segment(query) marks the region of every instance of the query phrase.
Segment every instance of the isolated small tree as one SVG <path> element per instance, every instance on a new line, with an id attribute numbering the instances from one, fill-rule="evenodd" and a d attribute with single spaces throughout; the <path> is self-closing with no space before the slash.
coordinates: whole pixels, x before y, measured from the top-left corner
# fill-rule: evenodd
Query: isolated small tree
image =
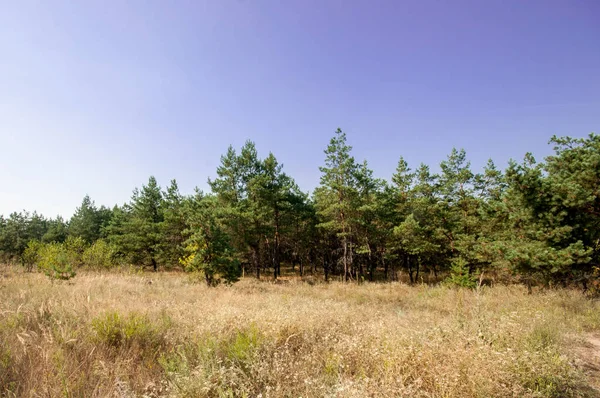
<path id="1" fill-rule="evenodd" d="M 450 276 L 446 280 L 446 282 L 457 287 L 474 288 L 477 286 L 476 276 L 470 273 L 469 270 L 468 262 L 462 258 L 459 257 L 452 260 L 450 271 Z"/>
<path id="2" fill-rule="evenodd" d="M 49 243 L 41 245 L 39 252 L 38 268 L 43 272 L 52 280 L 67 280 L 73 278 L 76 274 L 74 264 L 76 260 L 73 252 L 70 252 L 67 248 L 65 244 L 57 243 Z"/>

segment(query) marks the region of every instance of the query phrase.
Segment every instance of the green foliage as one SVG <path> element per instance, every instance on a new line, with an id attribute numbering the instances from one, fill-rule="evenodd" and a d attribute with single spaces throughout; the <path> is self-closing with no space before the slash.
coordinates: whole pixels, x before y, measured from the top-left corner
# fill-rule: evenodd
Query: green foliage
<path id="1" fill-rule="evenodd" d="M 22 262 L 22 255 L 31 240 L 41 240 L 48 228 L 48 220 L 35 212 L 31 213 L 25 211 L 20 213 L 15 212 L 11 213 L 7 219 L 0 217 L 0 256 L 7 260 L 17 260 Z"/>
<path id="2" fill-rule="evenodd" d="M 228 235 L 231 247 L 235 249 L 236 254 L 244 263 L 252 266 L 258 278 L 262 269 L 271 267 L 275 278 L 281 273 L 280 266 L 284 256 L 293 257 L 293 261 L 297 261 L 301 251 L 298 243 L 289 239 L 294 232 L 298 232 L 303 226 L 296 211 L 305 211 L 306 207 L 298 206 L 301 200 L 304 206 L 306 196 L 300 192 L 294 181 L 283 172 L 283 167 L 271 153 L 266 159 L 260 159 L 253 141 L 247 141 L 238 154 L 231 146 L 222 158 L 217 171 L 217 178 L 208 181 L 218 201 L 214 207 L 221 229 Z"/>
<path id="3" fill-rule="evenodd" d="M 213 286 L 223 281 L 229 283 L 237 281 L 241 273 L 239 262 L 235 257 L 235 253 L 229 242 L 229 238 L 223 229 L 216 215 L 217 202 L 215 197 L 203 195 L 199 192 L 190 203 L 187 211 L 191 234 L 185 246 L 186 256 L 180 260 L 186 271 L 191 272 L 202 272 L 208 285 Z"/>
<path id="4" fill-rule="evenodd" d="M 32 271 L 34 267 L 38 264 L 39 261 L 41 248 L 43 247 L 43 244 L 35 240 L 31 240 L 28 244 L 22 256 L 23 263 L 27 271 Z"/>
<path id="5" fill-rule="evenodd" d="M 180 193 L 176 180 L 172 180 L 166 192 L 163 193 L 163 199 L 161 211 L 162 213 L 162 220 L 160 224 L 160 241 L 158 245 L 160 261 L 167 267 L 170 268 L 177 266 L 180 258 L 184 256 L 184 251 L 185 231 L 187 227 L 184 211 L 184 207 L 186 199 Z"/>
<path id="6" fill-rule="evenodd" d="M 86 243 L 90 244 L 100 238 L 102 225 L 105 220 L 103 220 L 104 213 L 99 210 L 89 196 L 87 194 L 83 199 L 81 206 L 77 208 L 69 223 L 69 229 L 68 227 L 69 236 L 81 238 Z"/>
<path id="7" fill-rule="evenodd" d="M 40 245 L 38 252 L 38 268 L 46 274 L 49 278 L 53 279 L 66 280 L 70 279 L 76 275 L 74 268 L 79 259 L 79 254 L 69 249 L 66 244 L 54 243 Z"/>
<path id="8" fill-rule="evenodd" d="M 117 251 L 133 264 L 146 265 L 151 265 L 156 272 L 158 269 L 158 265 L 161 241 L 161 224 L 163 220 L 162 206 L 163 200 L 161 189 L 154 177 L 150 177 L 147 185 L 142 186 L 141 190 L 136 188 L 133 192 L 131 203 L 118 210 L 114 211 L 113 218 L 107 228 L 111 241 L 116 247 Z"/>
<path id="9" fill-rule="evenodd" d="M 509 229 L 499 237 L 503 260 L 507 260 L 517 273 L 535 275 L 545 281 L 566 282 L 570 281 L 587 283 L 593 276 L 593 266 L 600 261 L 600 195 L 597 182 L 600 177 L 600 136 L 592 134 L 588 138 L 576 139 L 568 137 L 561 138 L 553 137 L 551 143 L 555 144 L 555 155 L 547 157 L 546 163 L 537 163 L 531 154 L 527 154 L 521 164 L 512 161 L 507 171 L 509 189 L 505 199 Z"/>
<path id="10" fill-rule="evenodd" d="M 358 206 L 357 175 L 357 166 L 354 158 L 350 153 L 353 148 L 346 143 L 346 134 L 338 128 L 325 151 L 325 166 L 320 167 L 321 174 L 321 185 L 315 191 L 315 206 L 321 221 L 318 226 L 326 233 L 333 234 L 339 242 L 340 259 L 343 266 L 343 277 L 346 281 L 351 277 L 352 257 L 352 224 L 356 217 L 356 211 Z"/>
<path id="11" fill-rule="evenodd" d="M 85 266 L 98 269 L 109 269 L 117 265 L 114 248 L 104 240 L 100 239 L 95 242 L 90 246 L 85 249 L 82 256 L 82 260 Z"/>
<path id="12" fill-rule="evenodd" d="M 83 256 L 86 249 L 86 245 L 81 238 L 68 237 L 66 241 L 62 243 L 55 242 L 45 243 L 35 240 L 30 241 L 27 246 L 22 255 L 22 260 L 27 270 L 31 271 L 35 266 L 52 279 L 61 279 L 66 280 L 75 276 L 75 268 L 81 266 L 83 261 Z"/>
<path id="13" fill-rule="evenodd" d="M 60 216 L 53 220 L 48 220 L 48 227 L 41 239 L 43 243 L 49 243 L 56 242 L 60 243 L 64 242 L 67 238 L 68 234 L 68 226 Z"/>
<path id="14" fill-rule="evenodd" d="M 439 173 L 423 163 L 413 171 L 402 157 L 389 183 L 376 178 L 366 162 L 356 163 L 344 132 L 338 129 L 326 148 L 320 183 L 311 196 L 301 191 L 273 154 L 261 159 L 254 143 L 248 140 L 239 151 L 229 147 L 209 184 L 212 191 L 209 195 L 186 196 L 181 194 L 175 180 L 163 192 L 153 176 L 141 189 L 135 189 L 130 202 L 110 209 L 99 207 L 86 195 L 68 224 L 61 218 L 47 219 L 36 213 L 16 212 L 0 219 L 0 260 L 21 263 L 29 270 L 36 264 L 43 269 L 56 268 L 55 275 L 65 275 L 84 263 L 96 268 L 110 268 L 115 262 L 143 266 L 171 268 L 179 266 L 202 274 L 208 284 L 234 281 L 250 267 L 259 279 L 263 270 L 272 269 L 274 279 L 281 275 L 282 263 L 304 274 L 305 269 L 356 281 L 381 278 L 394 281 L 401 266 L 407 271 L 411 282 L 418 280 L 423 271 L 436 276 L 450 274 L 450 282 L 462 286 L 473 285 L 467 270 L 489 271 L 493 274 L 514 274 L 527 283 L 562 284 L 579 284 L 586 289 L 598 290 L 600 255 L 600 136 L 593 134 L 583 138 L 551 137 L 554 154 L 539 162 L 528 152 L 521 163 L 511 161 L 503 172 L 490 160 L 479 174 L 472 171 L 465 150 L 454 149 L 439 165 Z"/>
<path id="15" fill-rule="evenodd" d="M 69 236 L 62 245 L 62 246 L 67 253 L 71 262 L 75 267 L 79 267 L 83 265 L 83 255 L 87 247 L 86 242 L 80 237 L 75 237 Z"/>
<path id="16" fill-rule="evenodd" d="M 453 259 L 451 268 L 450 269 L 450 276 L 446 280 L 446 282 L 457 287 L 474 288 L 477 286 L 477 281 L 476 276 L 470 273 L 467 261 L 459 257 L 454 259 Z"/>

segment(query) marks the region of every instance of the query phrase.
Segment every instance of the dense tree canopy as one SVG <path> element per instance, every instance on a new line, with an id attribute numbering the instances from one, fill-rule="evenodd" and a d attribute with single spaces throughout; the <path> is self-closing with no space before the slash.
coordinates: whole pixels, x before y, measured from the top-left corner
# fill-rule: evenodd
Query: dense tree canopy
<path id="1" fill-rule="evenodd" d="M 503 171 L 490 160 L 481 172 L 473 171 L 464 150 L 455 149 L 435 168 L 422 164 L 412 169 L 401 156 L 390 182 L 376 178 L 366 161 L 357 162 L 342 130 L 338 129 L 325 150 L 320 183 L 312 195 L 302 192 L 273 153 L 261 159 L 254 143 L 249 141 L 238 151 L 231 146 L 222 157 L 214 179 L 209 179 L 210 193 L 181 194 L 175 180 L 163 191 L 154 176 L 140 189 L 134 189 L 130 202 L 113 208 L 97 207 L 87 194 L 70 220 L 47 219 L 36 213 L 16 212 L 0 217 L 0 254 L 4 260 L 29 264 L 40 259 L 35 253 L 39 245 L 59 245 L 46 252 L 68 250 L 77 242 L 80 261 L 106 268 L 112 264 L 129 264 L 201 272 L 207 283 L 231 282 L 250 272 L 260 278 L 268 271 L 276 279 L 282 276 L 282 268 L 302 276 L 308 272 L 347 281 L 394 280 L 403 272 L 412 283 L 421 280 L 424 275 L 449 276 L 454 283 L 470 286 L 482 272 L 532 283 L 555 284 L 578 284 L 586 288 L 597 282 L 600 259 L 600 136 L 592 134 L 585 138 L 551 137 L 555 153 L 539 163 L 528 153 L 521 162 L 511 161 Z"/>

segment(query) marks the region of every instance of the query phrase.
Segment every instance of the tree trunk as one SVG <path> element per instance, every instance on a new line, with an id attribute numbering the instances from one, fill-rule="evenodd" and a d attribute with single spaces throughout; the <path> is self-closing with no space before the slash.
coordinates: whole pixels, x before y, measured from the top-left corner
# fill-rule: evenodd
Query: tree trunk
<path id="1" fill-rule="evenodd" d="M 259 251 L 258 247 L 254 246 L 252 248 L 252 255 L 253 261 L 256 271 L 256 278 L 259 279 L 260 279 L 260 266 Z"/>
<path id="2" fill-rule="evenodd" d="M 384 268 L 384 276 L 386 281 L 389 281 L 389 265 L 385 260 L 385 253 L 382 253 L 382 261 Z"/>
<path id="3" fill-rule="evenodd" d="M 280 219 L 279 210 L 277 206 L 275 208 L 275 226 L 274 259 L 274 276 L 275 280 L 278 276 L 281 276 L 280 259 L 280 238 L 279 227 Z"/>
<path id="4" fill-rule="evenodd" d="M 416 274 L 415 281 L 418 282 L 420 269 L 420 259 L 417 260 L 416 269 Z"/>
<path id="5" fill-rule="evenodd" d="M 344 282 L 348 282 L 348 269 L 347 256 L 348 248 L 347 239 L 345 235 L 343 238 L 343 257 L 344 275 L 344 279 L 343 277 Z"/>
<path id="6" fill-rule="evenodd" d="M 357 270 L 354 264 L 353 252 L 353 248 L 352 241 L 350 241 L 348 245 L 349 269 L 349 276 L 352 278 L 358 279 L 357 276 Z"/>

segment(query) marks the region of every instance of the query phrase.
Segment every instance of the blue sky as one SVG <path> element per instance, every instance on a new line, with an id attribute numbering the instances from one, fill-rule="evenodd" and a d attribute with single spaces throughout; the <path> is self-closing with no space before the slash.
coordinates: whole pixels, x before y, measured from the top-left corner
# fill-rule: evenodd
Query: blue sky
<path id="1" fill-rule="evenodd" d="M 69 217 L 87 192 L 98 204 L 121 204 L 129 199 L 132 190 L 154 175 L 164 187 L 174 177 L 185 194 L 196 186 L 205 189 L 228 145 L 238 147 L 251 138 L 263 157 L 272 151 L 306 192 L 317 185 L 325 147 L 337 126 L 345 130 L 357 160 L 367 159 L 377 175 L 389 179 L 401 154 L 413 168 L 421 162 L 436 166 L 454 147 L 465 148 L 476 171 L 491 157 L 501 166 L 531 150 L 539 159 L 550 152 L 547 142 L 552 134 L 581 136 L 600 129 L 600 2 L 593 0 L 523 0 L 385 1 L 313 0 L 109 1 L 3 1 L 0 14 L 0 215 L 22 209 Z"/>

